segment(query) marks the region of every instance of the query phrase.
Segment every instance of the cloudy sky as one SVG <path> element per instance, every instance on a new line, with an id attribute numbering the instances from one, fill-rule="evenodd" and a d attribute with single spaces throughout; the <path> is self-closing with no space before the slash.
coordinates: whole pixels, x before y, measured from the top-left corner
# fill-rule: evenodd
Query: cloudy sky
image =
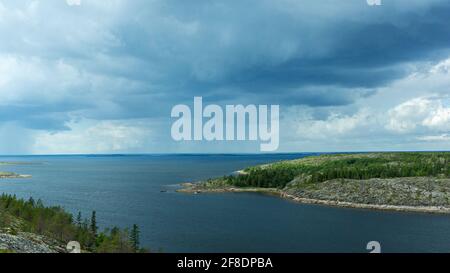
<path id="1" fill-rule="evenodd" d="M 174 142 L 170 136 L 172 106 L 180 103 L 191 104 L 194 96 L 203 96 L 205 103 L 225 104 L 279 104 L 281 114 L 280 127 L 280 152 L 328 151 L 414 150 L 450 150 L 450 2 L 446 0 L 383 0 L 382 6 L 369 6 L 365 0 L 220 0 L 192 0 L 188 1 L 154 0 L 0 0 L 0 154 L 106 153 L 243 152 L 259 152 L 259 143 L 251 142 L 234 143 Z"/>

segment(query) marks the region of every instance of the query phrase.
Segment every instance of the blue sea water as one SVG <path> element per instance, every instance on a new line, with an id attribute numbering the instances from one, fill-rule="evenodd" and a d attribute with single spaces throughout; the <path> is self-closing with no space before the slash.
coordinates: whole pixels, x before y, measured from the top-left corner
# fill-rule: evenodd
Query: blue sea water
<path id="1" fill-rule="evenodd" d="M 31 179 L 0 179 L 0 192 L 11 193 L 23 198 L 40 198 L 48 205 L 60 205 L 75 215 L 79 210 L 88 218 L 92 210 L 96 210 L 99 224 L 102 228 L 110 226 L 130 227 L 134 222 L 140 226 L 142 244 L 151 249 L 166 252 L 367 252 L 366 246 L 369 241 L 380 241 L 383 252 L 450 252 L 450 216 L 348 209 L 298 204 L 275 197 L 256 194 L 239 193 L 187 195 L 174 192 L 178 183 L 195 181 L 212 177 L 221 176 L 252 165 L 302 157 L 307 154 L 277 154 L 273 155 L 145 155 L 101 156 L 34 156 L 0 157 L 0 161 L 26 162 L 28 164 L 0 166 L 0 170 L 32 175 Z"/>

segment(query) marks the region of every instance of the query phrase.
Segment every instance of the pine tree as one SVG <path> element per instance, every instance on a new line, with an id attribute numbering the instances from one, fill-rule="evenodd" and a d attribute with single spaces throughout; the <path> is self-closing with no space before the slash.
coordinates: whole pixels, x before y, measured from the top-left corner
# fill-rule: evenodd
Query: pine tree
<path id="1" fill-rule="evenodd" d="M 96 218 L 96 211 L 94 211 L 92 212 L 91 221 L 90 230 L 92 234 L 94 237 L 95 238 L 97 237 L 97 233 L 98 229 Z"/>
<path id="2" fill-rule="evenodd" d="M 44 205 L 42 200 L 40 199 L 39 198 L 36 204 L 36 207 L 41 209 L 44 208 Z"/>
<path id="3" fill-rule="evenodd" d="M 32 207 L 36 206 L 35 205 L 35 202 L 33 198 L 34 197 L 30 197 L 28 201 L 28 204 Z"/>
<path id="4" fill-rule="evenodd" d="M 88 230 L 89 223 L 87 218 L 86 218 L 83 220 L 82 229 L 87 232 Z"/>
<path id="5" fill-rule="evenodd" d="M 76 223 L 79 229 L 83 228 L 82 227 L 82 216 L 81 211 L 79 211 L 77 216 Z"/>
<path id="6" fill-rule="evenodd" d="M 130 236 L 130 241 L 134 251 L 137 252 L 139 251 L 140 245 L 140 235 L 139 237 L 140 233 L 139 228 L 135 223 L 132 228 L 132 230 Z"/>

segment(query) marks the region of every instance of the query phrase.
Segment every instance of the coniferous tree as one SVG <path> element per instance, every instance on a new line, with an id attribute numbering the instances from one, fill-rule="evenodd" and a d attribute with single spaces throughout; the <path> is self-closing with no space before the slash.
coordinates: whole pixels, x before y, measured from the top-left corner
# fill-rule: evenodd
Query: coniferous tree
<path id="1" fill-rule="evenodd" d="M 96 211 L 93 211 L 92 214 L 91 219 L 90 230 L 92 234 L 94 237 L 95 238 L 97 237 L 97 233 L 98 229 L 96 218 Z"/>
<path id="2" fill-rule="evenodd" d="M 35 206 L 35 202 L 33 198 L 34 197 L 30 197 L 28 201 L 28 204 L 33 207 Z"/>
<path id="3" fill-rule="evenodd" d="M 44 207 L 43 201 L 40 199 L 39 198 L 36 204 L 36 207 L 40 209 L 43 209 Z"/>
<path id="4" fill-rule="evenodd" d="M 82 216 L 81 211 L 79 211 L 77 216 L 76 223 L 78 228 L 81 229 L 82 229 Z"/>
<path id="5" fill-rule="evenodd" d="M 130 242 L 135 252 L 138 252 L 140 247 L 140 234 L 139 227 L 135 224 L 134 224 L 131 231 L 130 236 Z"/>
<path id="6" fill-rule="evenodd" d="M 88 231 L 89 223 L 87 218 L 85 218 L 83 222 L 82 227 L 83 230 Z"/>

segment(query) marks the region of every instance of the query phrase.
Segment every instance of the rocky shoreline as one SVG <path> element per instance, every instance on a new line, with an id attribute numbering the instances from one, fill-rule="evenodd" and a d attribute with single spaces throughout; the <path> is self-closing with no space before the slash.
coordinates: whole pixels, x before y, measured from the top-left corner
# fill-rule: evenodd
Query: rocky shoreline
<path id="1" fill-rule="evenodd" d="M 249 188 L 227 187 L 205 188 L 201 181 L 198 183 L 184 183 L 180 184 L 181 188 L 177 192 L 190 194 L 213 193 L 254 193 L 265 194 L 275 196 L 299 203 L 304 204 L 321 205 L 326 206 L 347 208 L 360 209 L 364 209 L 386 211 L 409 212 L 422 213 L 445 214 L 450 214 L 450 207 L 438 206 L 415 206 L 401 205 L 379 204 L 368 204 L 334 200 L 306 198 L 292 194 L 284 190 L 273 188 Z"/>

